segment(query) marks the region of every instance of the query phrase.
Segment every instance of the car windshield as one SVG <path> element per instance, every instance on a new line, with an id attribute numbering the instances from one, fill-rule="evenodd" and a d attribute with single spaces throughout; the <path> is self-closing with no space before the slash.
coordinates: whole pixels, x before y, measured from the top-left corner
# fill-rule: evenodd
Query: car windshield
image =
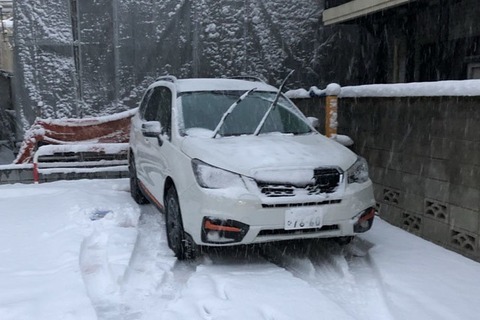
<path id="1" fill-rule="evenodd" d="M 199 132 L 195 129 L 204 129 L 203 132 L 211 131 L 212 134 L 223 115 L 232 104 L 236 102 L 241 95 L 245 93 L 241 91 L 210 91 L 208 92 L 190 92 L 182 93 L 178 99 L 182 117 L 180 126 L 182 133 L 188 135 L 192 132 Z M 258 125 L 275 98 L 276 92 L 261 92 L 255 91 L 249 95 L 237 106 L 226 120 L 218 134 L 222 136 L 253 134 Z M 260 132 L 261 133 L 279 132 L 280 133 L 303 134 L 312 132 L 312 130 L 299 110 L 288 100 L 285 97 L 281 96 L 277 103 L 276 108 L 272 110 Z"/>

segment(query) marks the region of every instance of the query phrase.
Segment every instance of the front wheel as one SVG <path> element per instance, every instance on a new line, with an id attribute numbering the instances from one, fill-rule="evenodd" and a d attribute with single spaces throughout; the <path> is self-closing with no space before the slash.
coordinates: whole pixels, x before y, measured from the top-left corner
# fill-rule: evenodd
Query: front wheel
<path id="1" fill-rule="evenodd" d="M 192 238 L 187 234 L 184 231 L 180 207 L 179 205 L 178 196 L 175 187 L 172 186 L 167 190 L 165 198 L 165 205 L 166 229 L 168 244 L 176 256 L 180 260 L 186 260 L 195 259 L 197 252 L 197 247 Z"/>
<path id="2" fill-rule="evenodd" d="M 132 197 L 137 204 L 145 204 L 149 202 L 147 198 L 144 195 L 142 191 L 139 186 L 138 178 L 137 177 L 135 163 L 133 154 L 130 154 L 129 161 L 129 165 L 130 187 L 130 192 Z"/>

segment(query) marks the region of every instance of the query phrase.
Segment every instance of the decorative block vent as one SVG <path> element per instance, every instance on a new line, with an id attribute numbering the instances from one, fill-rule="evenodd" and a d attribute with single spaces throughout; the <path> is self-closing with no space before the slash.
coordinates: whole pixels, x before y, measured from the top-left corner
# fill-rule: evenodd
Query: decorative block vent
<path id="1" fill-rule="evenodd" d="M 441 221 L 447 221 L 448 219 L 448 209 L 447 205 L 433 200 L 426 199 L 425 202 L 425 212 L 424 212 L 426 216 L 429 216 Z"/>
<path id="2" fill-rule="evenodd" d="M 398 191 L 386 188 L 385 188 L 383 192 L 383 200 L 386 202 L 399 205 L 399 202 L 400 192 Z"/>
<path id="3" fill-rule="evenodd" d="M 402 216 L 402 227 L 406 230 L 411 232 L 416 233 L 420 232 L 422 224 L 422 218 L 414 214 L 404 212 Z"/>
<path id="4" fill-rule="evenodd" d="M 456 230 L 452 229 L 451 232 L 450 242 L 454 245 L 463 249 L 470 252 L 475 252 L 476 248 L 475 244 L 476 242 L 476 237 L 472 235 Z"/>

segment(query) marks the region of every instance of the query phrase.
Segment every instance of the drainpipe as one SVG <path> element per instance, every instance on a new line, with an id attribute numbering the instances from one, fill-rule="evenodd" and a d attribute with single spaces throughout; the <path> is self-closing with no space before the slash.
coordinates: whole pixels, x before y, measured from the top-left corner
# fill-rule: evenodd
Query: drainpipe
<path id="1" fill-rule="evenodd" d="M 83 118 L 83 92 L 82 69 L 81 47 L 80 30 L 80 18 L 78 8 L 78 0 L 70 0 L 71 19 L 72 27 L 73 53 L 76 76 L 73 78 L 76 83 L 76 91 L 77 99 L 75 107 L 76 108 L 75 113 L 78 118 Z"/>

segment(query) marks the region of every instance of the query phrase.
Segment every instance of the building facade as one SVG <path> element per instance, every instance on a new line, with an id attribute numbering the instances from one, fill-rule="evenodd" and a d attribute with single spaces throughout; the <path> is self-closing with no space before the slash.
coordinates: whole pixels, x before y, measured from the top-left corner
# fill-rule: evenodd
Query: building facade
<path id="1" fill-rule="evenodd" d="M 373 45 L 366 46 L 364 50 L 377 61 L 377 62 L 368 82 L 379 83 L 475 79 L 480 78 L 480 25 L 477 20 L 480 15 L 480 7 L 477 0 L 326 0 L 323 15 L 323 21 L 325 25 L 355 25 L 363 30 L 364 37 L 368 36 L 374 38 Z"/>

